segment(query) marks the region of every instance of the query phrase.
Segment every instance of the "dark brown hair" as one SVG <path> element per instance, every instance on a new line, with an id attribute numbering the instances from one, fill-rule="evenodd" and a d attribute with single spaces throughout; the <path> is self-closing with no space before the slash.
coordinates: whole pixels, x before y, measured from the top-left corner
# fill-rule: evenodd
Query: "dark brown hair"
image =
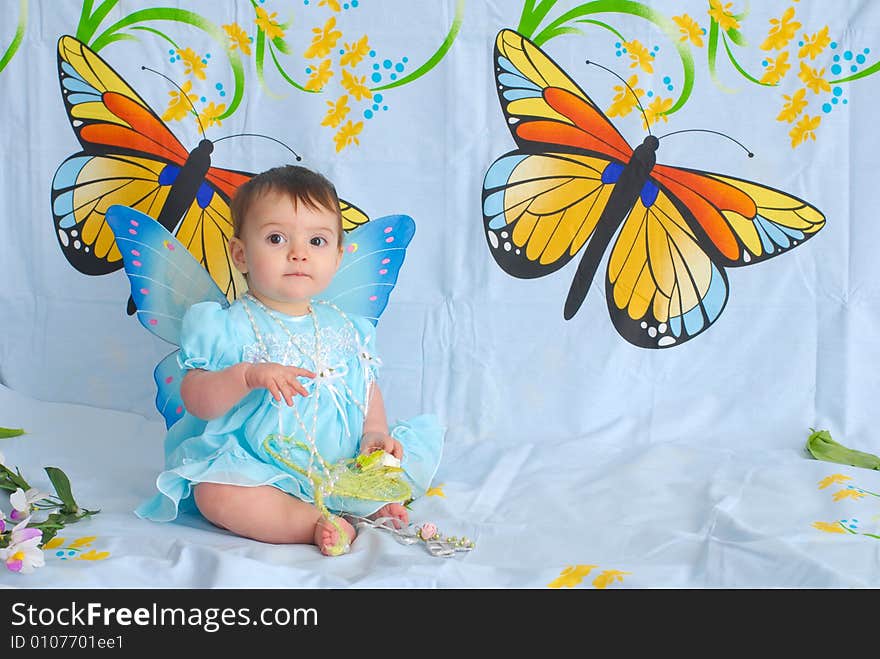
<path id="1" fill-rule="evenodd" d="M 343 239 L 342 219 L 339 201 L 334 185 L 321 174 L 300 166 L 287 165 L 269 169 L 255 176 L 238 188 L 230 204 L 234 230 L 233 235 L 240 238 L 243 225 L 247 214 L 256 199 L 270 192 L 275 192 L 289 196 L 295 205 L 301 203 L 312 209 L 325 209 L 335 213 L 338 220 L 338 246 L 341 247 Z"/>

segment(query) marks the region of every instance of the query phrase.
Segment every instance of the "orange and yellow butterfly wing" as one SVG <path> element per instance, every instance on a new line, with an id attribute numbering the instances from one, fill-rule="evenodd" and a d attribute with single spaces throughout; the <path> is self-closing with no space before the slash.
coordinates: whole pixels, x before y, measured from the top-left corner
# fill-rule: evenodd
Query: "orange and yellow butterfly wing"
<path id="1" fill-rule="evenodd" d="M 820 211 L 805 201 L 784 192 L 753 182 L 717 174 L 658 165 L 653 169 L 651 185 L 656 184 L 656 198 L 647 203 L 641 196 L 622 227 L 609 257 L 606 285 L 607 301 L 612 320 L 619 333 L 632 343 L 645 347 L 662 348 L 680 344 L 703 332 L 717 320 L 726 305 L 729 290 L 725 267 L 742 266 L 762 261 L 787 251 L 809 239 L 824 226 L 825 219 Z"/>

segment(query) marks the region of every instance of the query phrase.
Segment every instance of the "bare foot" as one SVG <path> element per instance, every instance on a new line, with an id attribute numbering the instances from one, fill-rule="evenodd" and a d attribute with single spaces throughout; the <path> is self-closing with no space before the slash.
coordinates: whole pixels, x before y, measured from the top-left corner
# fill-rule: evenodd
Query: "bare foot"
<path id="1" fill-rule="evenodd" d="M 398 503 L 388 503 L 373 514 L 369 516 L 369 519 L 376 520 L 383 517 L 391 517 L 395 528 L 400 528 L 409 523 L 408 512 L 404 506 Z"/>
<path id="2" fill-rule="evenodd" d="M 334 524 L 325 517 L 321 516 L 315 526 L 314 539 L 314 543 L 320 550 L 322 554 L 329 556 L 339 555 L 348 551 L 348 547 L 354 539 L 356 535 L 356 531 L 352 525 L 341 517 L 334 517 L 333 519 L 347 536 L 347 539 L 343 539 L 340 544 L 339 532 Z"/>

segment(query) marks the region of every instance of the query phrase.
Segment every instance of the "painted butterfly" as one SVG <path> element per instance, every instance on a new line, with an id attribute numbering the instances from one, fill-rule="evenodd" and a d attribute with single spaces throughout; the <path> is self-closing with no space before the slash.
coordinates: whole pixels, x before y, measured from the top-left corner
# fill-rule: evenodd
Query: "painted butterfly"
<path id="1" fill-rule="evenodd" d="M 497 35 L 494 52 L 495 74 L 501 107 L 518 148 L 496 160 L 488 170 L 483 183 L 482 208 L 487 239 L 494 260 L 510 275 L 522 278 L 540 277 L 558 270 L 584 249 L 564 306 L 564 319 L 572 319 L 582 303 L 608 245 L 612 243 L 605 284 L 607 304 L 613 324 L 623 339 L 643 348 L 664 348 L 682 344 L 704 331 L 718 319 L 728 299 L 728 285 L 725 269 L 760 262 L 800 245 L 823 227 L 826 219 L 818 209 L 797 197 L 761 184 L 721 174 L 654 164 L 659 141 L 651 134 L 634 151 L 601 110 L 543 51 L 515 31 L 503 30 Z"/>
<path id="2" fill-rule="evenodd" d="M 211 167 L 212 142 L 204 138 L 190 153 L 151 108 L 103 59 L 74 37 L 62 36 L 58 43 L 58 73 L 66 113 L 83 150 L 65 160 L 56 171 L 52 185 L 52 208 L 56 231 L 64 255 L 77 270 L 88 275 L 102 275 L 119 269 L 124 263 L 104 214 L 112 203 L 128 206 L 151 216 L 178 238 L 207 272 L 228 300 L 233 300 L 246 288 L 244 279 L 232 264 L 226 247 L 233 231 L 229 202 L 237 187 L 253 177 L 252 173 Z M 366 213 L 342 199 L 343 228 L 348 231 L 368 221 Z"/>
<path id="3" fill-rule="evenodd" d="M 191 305 L 200 302 L 215 302 L 226 308 L 230 302 L 203 267 L 166 228 L 149 216 L 128 207 L 113 205 L 107 209 L 106 220 L 121 254 L 140 323 L 156 336 L 176 346 L 180 345 L 180 330 L 183 317 Z M 329 287 L 318 297 L 333 303 L 346 312 L 366 317 L 375 325 L 387 304 L 405 257 L 407 247 L 415 233 L 415 224 L 409 216 L 393 215 L 378 218 L 355 228 L 346 234 L 340 266 Z M 178 362 L 176 349 L 157 365 L 154 375 L 158 391 L 156 404 L 169 429 L 185 415 L 179 386 L 184 373 Z"/>

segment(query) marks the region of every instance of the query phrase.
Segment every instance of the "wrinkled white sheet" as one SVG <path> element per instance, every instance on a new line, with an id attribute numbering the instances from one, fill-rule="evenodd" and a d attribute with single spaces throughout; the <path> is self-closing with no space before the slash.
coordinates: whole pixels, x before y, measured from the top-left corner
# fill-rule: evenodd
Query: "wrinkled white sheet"
<path id="1" fill-rule="evenodd" d="M 14 413 L 29 434 L 0 443 L 8 464 L 17 464 L 33 486 L 50 487 L 42 466 L 59 466 L 69 475 L 77 501 L 86 508 L 101 508 L 99 515 L 61 530 L 66 546 L 78 538 L 95 536 L 87 549 L 110 553 L 102 560 L 62 559 L 52 550 L 45 551 L 46 566 L 26 576 L 0 570 L 0 585 L 9 587 L 132 588 L 292 587 L 546 588 L 572 566 L 595 565 L 585 578 L 569 587 L 594 588 L 593 580 L 605 571 L 620 571 L 611 588 L 874 587 L 880 582 L 879 540 L 859 533 L 880 534 L 880 499 L 871 495 L 834 501 L 833 494 L 852 485 L 880 494 L 880 473 L 812 460 L 801 449 L 801 437 L 793 437 L 788 450 L 738 450 L 735 442 L 712 449 L 684 440 L 624 449 L 614 428 L 585 440 L 553 440 L 513 445 L 500 441 L 450 442 L 436 481 L 445 495 L 424 498 L 413 505 L 412 521 L 433 521 L 448 535 L 466 535 L 477 542 L 474 552 L 444 559 L 432 557 L 419 546 L 402 546 L 381 530 L 363 530 L 347 556 L 324 558 L 315 547 L 269 545 L 233 536 L 192 515 L 166 525 L 139 520 L 131 510 L 152 491 L 156 468 L 161 462 L 162 424 L 133 414 L 67 404 L 40 402 L 1 388 L 0 410 Z M 813 526 L 814 522 L 833 524 L 843 519 L 856 526 L 854 532 L 829 533 Z M 820 482 L 836 473 L 852 479 L 820 489 Z"/>

